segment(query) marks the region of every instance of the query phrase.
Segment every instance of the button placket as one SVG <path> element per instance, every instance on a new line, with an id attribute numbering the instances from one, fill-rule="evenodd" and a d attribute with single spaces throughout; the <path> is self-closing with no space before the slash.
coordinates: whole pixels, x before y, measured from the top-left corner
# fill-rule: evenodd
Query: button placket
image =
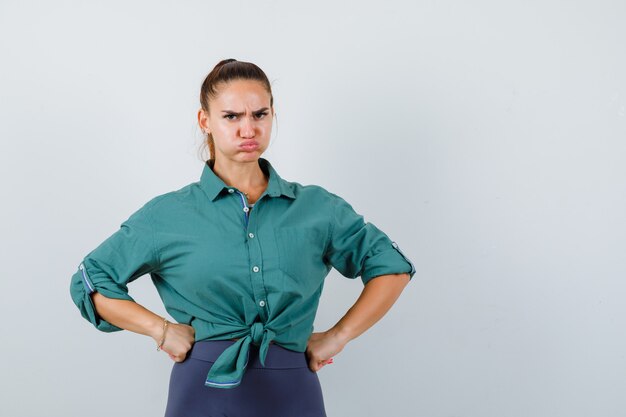
<path id="1" fill-rule="evenodd" d="M 247 201 L 243 193 L 238 190 L 229 187 L 228 192 L 231 193 L 231 194 L 235 192 L 239 194 L 240 202 L 242 209 L 244 213 L 244 226 L 247 230 L 249 219 L 249 215 L 250 209 L 247 205 Z"/>
<path id="2" fill-rule="evenodd" d="M 258 213 L 263 195 L 259 199 L 255 205 L 255 209 L 251 211 L 247 204 L 247 202 L 241 191 L 235 190 L 239 195 L 241 204 L 241 208 L 244 213 L 245 222 L 244 231 L 246 234 L 246 239 L 250 269 L 250 280 L 254 299 L 260 316 L 263 321 L 267 320 L 268 316 L 267 305 L 267 295 L 263 280 L 264 280 L 263 269 L 263 261 L 261 253 L 260 243 L 256 232 L 257 228 L 256 221 L 257 217 L 256 213 Z"/>

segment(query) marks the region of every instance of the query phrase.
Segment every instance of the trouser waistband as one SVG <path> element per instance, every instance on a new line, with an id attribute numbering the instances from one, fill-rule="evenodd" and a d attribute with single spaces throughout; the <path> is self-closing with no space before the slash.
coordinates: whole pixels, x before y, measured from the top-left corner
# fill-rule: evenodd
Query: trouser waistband
<path id="1" fill-rule="evenodd" d="M 269 344 L 269 348 L 265 360 L 265 367 L 260 363 L 259 354 L 259 346 L 250 343 L 249 356 L 247 368 L 281 369 L 309 367 L 305 352 L 299 352 L 290 350 L 276 344 Z M 218 356 L 227 348 L 237 342 L 230 340 L 204 340 L 200 341 L 196 341 L 189 352 L 188 357 L 204 361 L 215 362 Z"/>

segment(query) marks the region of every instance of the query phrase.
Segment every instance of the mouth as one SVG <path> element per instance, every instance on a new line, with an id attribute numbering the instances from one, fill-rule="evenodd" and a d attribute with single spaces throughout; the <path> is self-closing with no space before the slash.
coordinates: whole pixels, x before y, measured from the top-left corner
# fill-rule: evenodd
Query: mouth
<path id="1" fill-rule="evenodd" d="M 239 148 L 245 151 L 250 151 L 255 150 L 259 147 L 259 143 L 257 141 L 253 140 L 245 140 L 239 144 Z"/>

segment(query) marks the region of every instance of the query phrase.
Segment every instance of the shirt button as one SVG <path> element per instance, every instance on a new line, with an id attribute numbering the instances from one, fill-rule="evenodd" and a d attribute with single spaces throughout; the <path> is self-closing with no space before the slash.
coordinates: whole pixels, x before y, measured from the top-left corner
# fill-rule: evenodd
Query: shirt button
<path id="1" fill-rule="evenodd" d="M 249 207 L 244 207 L 243 210 L 244 212 L 248 212 L 249 211 Z"/>
<path id="2" fill-rule="evenodd" d="M 253 233 L 249 233 L 249 237 L 252 238 L 254 238 L 254 234 Z"/>
<path id="3" fill-rule="evenodd" d="M 262 299 L 259 303 L 260 306 L 263 307 L 265 306 L 265 301 L 263 300 Z"/>
<path id="4" fill-rule="evenodd" d="M 230 193 L 233 193 L 234 191 L 234 189 L 230 188 L 232 189 L 228 189 L 229 194 Z"/>
<path id="5" fill-rule="evenodd" d="M 254 272 L 258 272 L 259 271 L 259 267 L 258 266 L 254 266 L 253 269 Z"/>

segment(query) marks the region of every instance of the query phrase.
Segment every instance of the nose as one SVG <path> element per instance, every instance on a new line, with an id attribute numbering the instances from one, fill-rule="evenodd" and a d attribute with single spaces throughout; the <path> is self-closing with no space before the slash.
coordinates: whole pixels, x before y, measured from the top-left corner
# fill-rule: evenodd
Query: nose
<path id="1" fill-rule="evenodd" d="M 244 117 L 242 120 L 240 127 L 240 133 L 241 137 L 246 138 L 250 138 L 254 137 L 255 133 L 255 126 L 254 122 L 250 118 Z"/>

